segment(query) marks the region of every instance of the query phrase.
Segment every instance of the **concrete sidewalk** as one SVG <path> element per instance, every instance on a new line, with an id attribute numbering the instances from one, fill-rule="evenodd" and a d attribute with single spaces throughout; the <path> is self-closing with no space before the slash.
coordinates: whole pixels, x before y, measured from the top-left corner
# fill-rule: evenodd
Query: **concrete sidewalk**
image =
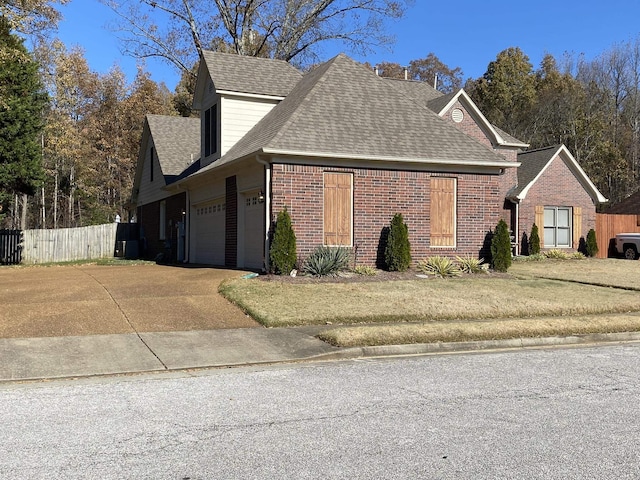
<path id="1" fill-rule="evenodd" d="M 315 331 L 308 327 L 303 329 L 289 328 L 259 329 L 239 329 L 132 334 L 0 339 L 0 382 L 70 378 L 133 373 L 156 372 L 186 369 L 224 367 L 320 360 L 329 360 L 389 356 L 436 354 L 459 352 L 612 343 L 640 342 L 640 333 L 600 334 L 542 338 L 524 338 L 501 340 L 346 348 L 333 347 L 314 337 Z"/>

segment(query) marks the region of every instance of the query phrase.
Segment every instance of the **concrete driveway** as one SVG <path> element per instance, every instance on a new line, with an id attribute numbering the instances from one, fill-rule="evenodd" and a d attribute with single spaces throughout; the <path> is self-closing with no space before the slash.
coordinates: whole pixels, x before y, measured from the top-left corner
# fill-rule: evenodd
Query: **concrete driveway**
<path id="1" fill-rule="evenodd" d="M 68 266 L 0 268 L 0 338 L 39 337 L 114 334 L 141 332 L 162 332 L 259 327 L 257 323 L 218 294 L 218 286 L 223 279 L 240 277 L 245 272 L 210 268 L 161 266 L 157 265 L 117 266 L 82 265 Z"/>

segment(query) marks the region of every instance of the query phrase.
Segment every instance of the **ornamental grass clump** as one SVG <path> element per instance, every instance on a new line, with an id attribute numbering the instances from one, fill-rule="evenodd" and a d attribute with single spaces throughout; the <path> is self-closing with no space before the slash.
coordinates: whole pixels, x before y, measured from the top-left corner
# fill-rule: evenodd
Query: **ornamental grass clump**
<path id="1" fill-rule="evenodd" d="M 373 276 L 377 275 L 378 271 L 373 267 L 365 265 L 357 265 L 353 270 L 356 274 L 364 276 Z"/>
<path id="2" fill-rule="evenodd" d="M 303 272 L 310 275 L 317 276 L 327 276 L 334 275 L 348 268 L 350 257 L 350 253 L 349 249 L 342 247 L 330 247 L 322 246 L 316 248 L 307 258 L 303 265 Z"/>
<path id="3" fill-rule="evenodd" d="M 561 250 L 557 249 L 552 249 L 545 252 L 544 253 L 545 257 L 549 259 L 552 259 L 565 260 L 569 258 L 569 255 L 565 252 Z"/>
<path id="4" fill-rule="evenodd" d="M 457 265 L 452 260 L 447 257 L 439 256 L 428 257 L 427 260 L 417 261 L 417 270 L 424 274 L 437 276 L 443 278 L 448 277 L 459 276 L 461 272 Z"/>
<path id="5" fill-rule="evenodd" d="M 458 265 L 459 270 L 463 273 L 475 274 L 476 273 L 485 273 L 483 266 L 484 258 L 479 259 L 470 255 L 466 255 L 465 257 L 456 256 L 456 261 Z"/>

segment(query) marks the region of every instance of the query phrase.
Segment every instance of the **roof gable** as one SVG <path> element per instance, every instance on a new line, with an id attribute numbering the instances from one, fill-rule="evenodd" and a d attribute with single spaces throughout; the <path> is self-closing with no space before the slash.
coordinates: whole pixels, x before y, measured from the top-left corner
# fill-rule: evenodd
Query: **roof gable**
<path id="1" fill-rule="evenodd" d="M 148 124 L 150 135 L 153 140 L 158 160 L 164 176 L 177 176 L 200 158 L 200 119 L 196 118 L 156 115 L 147 115 L 146 120 Z"/>
<path id="2" fill-rule="evenodd" d="M 268 58 L 254 57 L 209 51 L 204 51 L 199 67 L 194 104 L 194 108 L 200 108 L 199 102 L 210 79 L 212 80 L 217 92 L 232 92 L 238 94 L 275 97 L 280 98 L 285 97 L 302 77 L 301 73 L 287 62 Z"/>
<path id="3" fill-rule="evenodd" d="M 388 80 L 377 76 L 364 67 L 344 55 L 340 54 L 307 74 L 281 102 L 217 162 L 205 167 L 204 171 L 250 155 L 259 153 L 334 158 L 362 159 L 486 166 L 496 168 L 517 166 L 452 126 L 425 106 L 417 105 L 414 99 L 393 86 Z"/>
<path id="4" fill-rule="evenodd" d="M 525 199 L 527 194 L 530 189 L 555 159 L 559 158 L 564 162 L 595 203 L 603 203 L 608 201 L 591 181 L 570 152 L 564 145 L 556 145 L 554 146 L 523 152 L 518 154 L 518 161 L 522 164 L 518 169 L 518 185 L 510 192 L 509 197 L 519 200 Z"/>

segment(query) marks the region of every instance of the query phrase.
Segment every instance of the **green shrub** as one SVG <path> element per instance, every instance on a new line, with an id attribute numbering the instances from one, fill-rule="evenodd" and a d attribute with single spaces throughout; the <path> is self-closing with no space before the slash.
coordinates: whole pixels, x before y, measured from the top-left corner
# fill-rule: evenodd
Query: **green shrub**
<path id="1" fill-rule="evenodd" d="M 586 242 L 586 252 L 589 257 L 594 257 L 598 254 L 599 249 L 597 244 L 596 233 L 594 229 L 590 229 L 587 235 Z"/>
<path id="2" fill-rule="evenodd" d="M 528 255 L 535 255 L 540 253 L 540 242 L 539 231 L 538 226 L 534 223 L 532 227 L 530 236 L 529 241 L 529 250 Z"/>
<path id="3" fill-rule="evenodd" d="M 586 257 L 583 253 L 579 252 L 574 252 L 569 255 L 569 258 L 577 260 L 581 260 L 586 259 Z"/>
<path id="4" fill-rule="evenodd" d="M 457 256 L 456 259 L 458 266 L 459 270 L 464 273 L 484 273 L 485 271 L 482 265 L 483 265 L 484 259 L 480 259 L 468 255 L 464 257 Z"/>
<path id="5" fill-rule="evenodd" d="M 349 249 L 342 247 L 328 247 L 322 246 L 315 249 L 304 262 L 303 267 L 303 272 L 315 276 L 321 276 L 334 275 L 343 270 L 348 268 L 350 257 L 350 253 Z"/>
<path id="6" fill-rule="evenodd" d="M 274 273 L 281 275 L 288 275 L 294 268 L 297 262 L 296 245 L 296 237 L 291 224 L 291 219 L 286 208 L 278 213 L 275 225 L 274 233 L 270 248 L 270 270 Z"/>
<path id="7" fill-rule="evenodd" d="M 409 268 L 411 261 L 410 244 L 408 236 L 408 226 L 404 223 L 402 215 L 399 213 L 394 215 L 391 223 L 385 251 L 385 263 L 389 271 L 405 271 Z"/>
<path id="8" fill-rule="evenodd" d="M 494 234 L 491 240 L 492 265 L 494 270 L 501 272 L 506 272 L 511 265 L 512 261 L 511 252 L 511 242 L 508 227 L 505 221 L 501 219 L 496 227 Z"/>
<path id="9" fill-rule="evenodd" d="M 424 260 L 418 261 L 417 266 L 417 270 L 423 273 L 438 276 L 443 278 L 446 277 L 457 276 L 461 273 L 457 265 L 452 260 L 447 257 L 438 256 L 428 257 L 426 261 Z"/>
<path id="10" fill-rule="evenodd" d="M 364 265 L 360 265 L 355 267 L 353 271 L 357 274 L 359 275 L 368 276 L 373 276 L 377 275 L 378 271 L 373 267 Z"/>

